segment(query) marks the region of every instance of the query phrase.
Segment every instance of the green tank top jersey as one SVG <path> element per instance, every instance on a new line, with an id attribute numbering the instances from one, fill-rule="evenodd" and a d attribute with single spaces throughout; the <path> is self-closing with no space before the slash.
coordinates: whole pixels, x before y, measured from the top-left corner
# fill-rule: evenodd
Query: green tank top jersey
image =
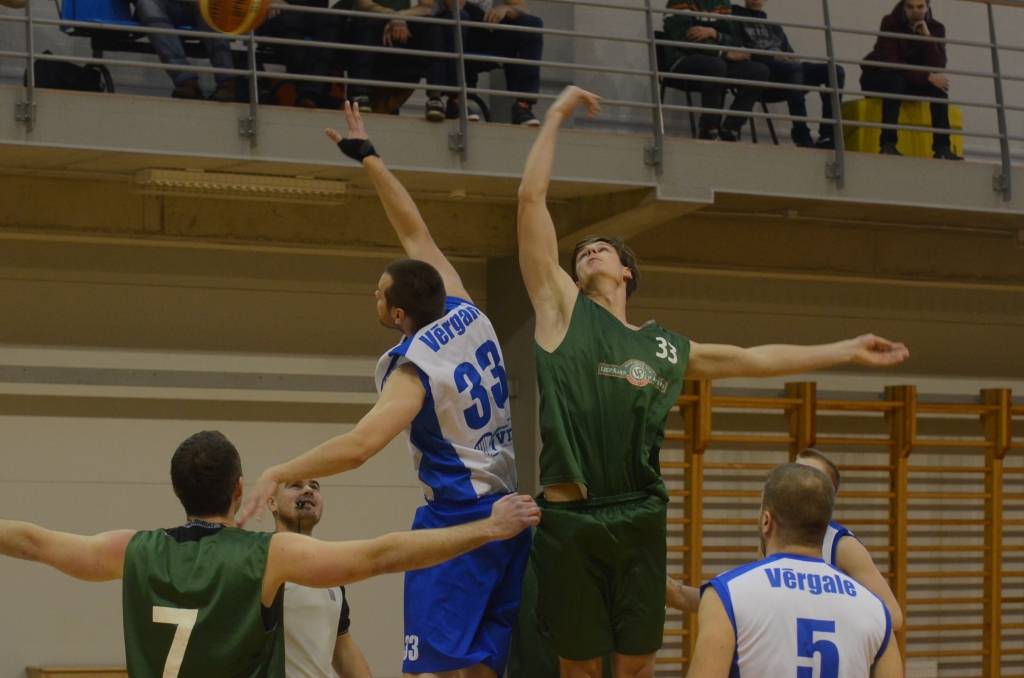
<path id="1" fill-rule="evenodd" d="M 194 522 L 179 528 L 139 532 L 132 538 L 126 551 L 123 580 L 123 615 L 128 674 L 136 678 L 284 678 L 284 647 L 280 594 L 273 608 L 264 609 L 261 602 L 262 583 L 272 534 Z"/>
<path id="2" fill-rule="evenodd" d="M 557 349 L 550 353 L 535 345 L 540 397 L 540 423 L 542 447 L 540 458 L 540 484 L 579 483 L 587 487 L 588 496 L 596 499 L 644 491 L 665 495 L 660 476 L 659 456 L 667 415 L 676 403 L 688 361 L 690 340 L 651 321 L 634 331 L 582 293 L 577 297 L 567 335 Z"/>

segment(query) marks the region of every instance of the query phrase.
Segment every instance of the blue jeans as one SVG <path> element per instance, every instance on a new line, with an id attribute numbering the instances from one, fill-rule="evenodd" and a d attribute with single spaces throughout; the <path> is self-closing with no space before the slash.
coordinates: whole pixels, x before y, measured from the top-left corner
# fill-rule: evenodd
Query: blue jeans
<path id="1" fill-rule="evenodd" d="M 830 85 L 828 64 L 820 63 L 783 61 L 774 59 L 764 61 L 770 70 L 772 82 L 811 86 L 826 86 Z M 791 116 L 807 117 L 806 92 L 797 90 L 787 90 L 766 88 L 769 101 L 786 101 Z M 834 112 L 832 93 L 822 91 L 822 118 L 832 118 Z M 793 137 L 809 137 L 810 133 L 807 123 L 802 121 L 793 121 Z M 822 137 L 832 137 L 834 133 L 834 125 L 830 123 L 821 123 L 818 134 Z M 842 66 L 837 66 L 838 84 L 841 89 L 845 82 L 845 72 Z"/>
<path id="2" fill-rule="evenodd" d="M 204 22 L 196 4 L 179 0 L 135 0 L 135 16 L 143 26 L 161 28 L 194 27 L 200 30 L 209 31 L 213 30 Z M 148 34 L 148 40 L 162 63 L 185 66 L 189 64 L 181 39 L 178 35 L 158 34 Z M 204 38 L 202 41 L 212 65 L 218 68 L 234 68 L 229 39 L 224 38 Z M 196 73 L 182 70 L 167 71 L 175 86 L 179 86 L 187 81 L 198 77 Z M 219 83 L 234 76 L 225 74 L 215 74 L 215 80 Z"/>
<path id="3" fill-rule="evenodd" d="M 470 24 L 464 27 L 466 53 L 538 61 L 542 58 L 543 46 L 543 34 L 502 30 L 495 30 L 488 25 L 480 26 L 485 15 L 479 7 L 466 3 L 466 14 Z M 475 87 L 480 73 L 499 67 L 503 68 L 508 90 L 513 92 L 538 93 L 540 88 L 540 65 L 500 64 L 492 62 L 466 60 L 467 86 Z M 534 28 L 543 28 L 542 18 L 521 12 L 515 19 L 504 19 L 500 24 Z M 531 104 L 536 101 L 523 98 Z"/>

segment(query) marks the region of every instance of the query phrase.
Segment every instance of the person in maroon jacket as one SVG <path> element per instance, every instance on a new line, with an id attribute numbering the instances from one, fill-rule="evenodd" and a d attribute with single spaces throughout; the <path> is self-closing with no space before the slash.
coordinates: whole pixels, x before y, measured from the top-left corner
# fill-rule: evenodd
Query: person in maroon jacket
<path id="1" fill-rule="evenodd" d="M 940 71 L 947 66 L 945 43 L 941 42 L 902 39 L 889 36 L 879 36 L 873 49 L 864 60 L 936 68 L 935 72 L 920 70 L 903 70 L 865 66 L 862 71 L 861 87 L 864 91 L 886 94 L 909 95 L 947 99 L 950 82 L 947 76 Z M 946 36 L 945 26 L 936 20 L 931 13 L 930 0 L 900 0 L 892 12 L 882 19 L 880 31 L 941 38 Z M 933 140 L 934 157 L 939 159 L 962 160 L 951 149 L 949 135 L 936 133 Z M 932 128 L 949 129 L 948 103 L 931 102 Z M 883 98 L 883 123 L 893 125 L 898 123 L 901 100 Z M 881 136 L 881 154 L 900 155 L 896 147 L 898 137 L 896 129 L 883 129 Z"/>

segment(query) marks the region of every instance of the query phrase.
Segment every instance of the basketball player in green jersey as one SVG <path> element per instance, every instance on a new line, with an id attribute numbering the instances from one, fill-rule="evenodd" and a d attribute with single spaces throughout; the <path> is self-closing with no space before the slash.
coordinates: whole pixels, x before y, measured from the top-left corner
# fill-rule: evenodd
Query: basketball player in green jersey
<path id="1" fill-rule="evenodd" d="M 752 348 L 696 343 L 653 322 L 636 327 L 627 320 L 626 305 L 640 278 L 633 252 L 618 239 L 599 237 L 587 239 L 575 247 L 569 274 L 560 268 L 556 233 L 546 202 L 558 128 L 581 102 L 592 116 L 599 111 L 599 97 L 575 87 L 568 87 L 552 105 L 528 157 L 519 191 L 518 238 L 521 271 L 536 316 L 535 339 L 540 401 L 540 481 L 544 488 L 544 519 L 535 536 L 533 556 L 538 585 L 538 615 L 560 659 L 562 676 L 601 676 L 602 657 L 611 653 L 615 676 L 654 676 L 654 656 L 661 644 L 664 619 L 667 491 L 660 477 L 658 457 L 667 415 L 675 404 L 684 378 L 756 377 L 797 373 L 849 363 L 878 367 L 900 364 L 909 354 L 905 346 L 871 335 L 819 346 L 768 345 Z"/>
<path id="2" fill-rule="evenodd" d="M 195 678 L 285 678 L 281 604 L 285 581 L 318 588 L 338 586 L 380 574 L 428 567 L 493 541 L 510 538 L 539 521 L 539 510 L 531 498 L 512 494 L 494 503 L 489 518 L 452 527 L 395 533 L 369 540 L 329 543 L 291 532 L 260 533 L 237 529 L 233 518 L 242 500 L 241 462 L 234 446 L 220 433 L 204 431 L 187 438 L 178 448 L 171 461 L 172 483 L 189 520 L 178 528 L 149 531 L 115 531 L 88 537 L 51 531 L 29 523 L 0 520 L 0 554 L 47 564 L 71 576 L 88 581 L 123 580 L 123 618 L 128 672 L 134 677 Z"/>

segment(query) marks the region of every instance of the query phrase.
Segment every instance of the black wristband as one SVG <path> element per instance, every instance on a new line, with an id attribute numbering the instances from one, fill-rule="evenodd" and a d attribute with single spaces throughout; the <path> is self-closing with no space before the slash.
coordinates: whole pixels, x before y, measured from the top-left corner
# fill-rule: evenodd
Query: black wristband
<path id="1" fill-rule="evenodd" d="M 368 156 L 372 156 L 379 157 L 379 156 L 369 139 L 352 139 L 344 138 L 337 144 L 342 153 L 355 161 L 360 162 Z"/>

